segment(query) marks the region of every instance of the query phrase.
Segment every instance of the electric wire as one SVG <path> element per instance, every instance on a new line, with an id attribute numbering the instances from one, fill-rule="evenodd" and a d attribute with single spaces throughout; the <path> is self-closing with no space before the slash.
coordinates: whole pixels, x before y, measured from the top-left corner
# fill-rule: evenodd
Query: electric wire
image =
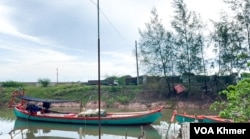
<path id="1" fill-rule="evenodd" d="M 99 6 L 99 10 L 101 13 L 111 26 L 121 38 L 122 40 L 128 44 L 128 45 L 133 46 L 133 45 L 129 43 L 129 40 L 128 42 L 126 38 L 125 40 L 125 38 L 122 34 L 113 24 L 102 10 Z M 97 6 L 97 3 L 96 3 L 92 0 L 89 1 L 96 6 Z"/>

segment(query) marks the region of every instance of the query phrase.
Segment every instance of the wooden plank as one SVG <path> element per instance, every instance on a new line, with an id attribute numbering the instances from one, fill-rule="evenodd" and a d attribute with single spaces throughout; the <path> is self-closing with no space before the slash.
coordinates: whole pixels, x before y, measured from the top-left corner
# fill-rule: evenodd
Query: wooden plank
<path id="1" fill-rule="evenodd" d="M 181 133 L 182 139 L 190 139 L 190 123 L 188 122 L 184 122 L 183 124 L 182 122 Z"/>

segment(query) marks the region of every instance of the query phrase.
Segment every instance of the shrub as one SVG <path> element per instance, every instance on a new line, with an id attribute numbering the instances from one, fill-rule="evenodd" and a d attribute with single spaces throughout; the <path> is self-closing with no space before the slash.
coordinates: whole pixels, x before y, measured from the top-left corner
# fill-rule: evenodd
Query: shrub
<path id="1" fill-rule="evenodd" d="M 120 102 L 122 104 L 126 104 L 130 101 L 129 98 L 130 97 L 124 96 L 119 96 L 121 97 L 117 97 L 119 103 Z"/>
<path id="2" fill-rule="evenodd" d="M 23 87 L 24 85 L 24 84 L 19 82 L 13 81 L 5 81 L 7 82 L 3 82 L 2 85 L 4 87 Z"/>
<path id="3" fill-rule="evenodd" d="M 50 79 L 46 78 L 42 79 L 38 79 L 38 81 L 42 86 L 43 87 L 47 87 L 50 83 Z"/>
<path id="4" fill-rule="evenodd" d="M 241 80 L 238 84 L 234 85 L 230 85 L 224 90 L 219 93 L 221 95 L 225 95 L 227 99 L 225 100 L 219 100 L 213 103 L 210 107 L 211 109 L 215 110 L 220 107 L 223 107 L 223 110 L 220 111 L 219 115 L 224 118 L 227 118 L 232 119 L 236 122 L 248 122 L 248 121 L 250 118 L 250 97 L 249 93 L 250 89 L 250 79 L 243 79 L 245 80 Z"/>

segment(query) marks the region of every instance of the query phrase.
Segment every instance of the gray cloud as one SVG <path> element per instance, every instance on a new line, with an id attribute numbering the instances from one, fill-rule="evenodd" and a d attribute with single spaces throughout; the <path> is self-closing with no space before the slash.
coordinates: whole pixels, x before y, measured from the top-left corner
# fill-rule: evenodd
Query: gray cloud
<path id="1" fill-rule="evenodd" d="M 55 69 L 59 66 L 61 78 L 67 80 L 74 81 L 92 79 L 97 79 L 97 9 L 95 0 L 0 0 L 0 53 L 1 57 L 0 62 L 1 67 L 0 72 L 1 74 L 0 81 L 9 79 L 27 81 L 35 81 L 42 76 L 48 76 L 55 79 Z M 133 52 L 135 48 L 134 43 L 139 37 L 138 28 L 143 28 L 145 23 L 149 21 L 151 8 L 155 7 L 158 9 L 160 17 L 164 19 L 164 23 L 168 22 L 171 15 L 171 5 L 170 1 L 162 0 L 106 0 L 100 2 L 100 24 L 101 54 L 102 76 L 115 74 L 122 75 L 136 75 L 136 70 Z"/>

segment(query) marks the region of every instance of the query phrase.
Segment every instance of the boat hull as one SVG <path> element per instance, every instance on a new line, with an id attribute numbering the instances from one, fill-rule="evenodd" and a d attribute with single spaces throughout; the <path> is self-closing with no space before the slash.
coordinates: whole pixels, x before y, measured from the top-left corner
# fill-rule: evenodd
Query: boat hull
<path id="1" fill-rule="evenodd" d="M 201 116 L 197 116 L 199 117 L 197 118 L 196 119 L 194 115 L 187 115 L 177 114 L 176 113 L 175 118 L 178 123 L 189 122 L 194 122 L 203 123 L 203 118 Z"/>
<path id="2" fill-rule="evenodd" d="M 175 118 L 178 123 L 182 123 L 187 122 L 192 123 L 196 122 L 194 123 L 216 123 L 219 122 L 214 120 L 216 119 L 222 119 L 218 116 L 214 115 L 199 115 L 183 114 L 179 114 L 175 113 Z"/>
<path id="3" fill-rule="evenodd" d="M 14 109 L 14 113 L 17 118 L 18 118 L 35 121 L 50 122 L 62 123 L 75 124 L 81 124 L 98 125 L 99 123 L 99 117 L 77 117 L 73 114 L 66 114 L 57 116 L 53 116 L 34 114 L 30 114 L 25 110 L 18 109 L 16 106 Z M 128 113 L 128 116 L 126 117 L 118 114 L 111 117 L 107 116 L 108 117 L 100 117 L 100 124 L 105 125 L 142 125 L 151 124 L 161 117 L 161 110 L 163 109 L 159 109 L 157 110 L 151 111 L 147 113 L 130 115 Z"/>
<path id="4" fill-rule="evenodd" d="M 229 119 L 225 119 L 218 116 L 211 117 L 205 116 L 204 115 L 204 120 L 203 118 L 204 123 L 233 123 L 233 121 Z"/>

